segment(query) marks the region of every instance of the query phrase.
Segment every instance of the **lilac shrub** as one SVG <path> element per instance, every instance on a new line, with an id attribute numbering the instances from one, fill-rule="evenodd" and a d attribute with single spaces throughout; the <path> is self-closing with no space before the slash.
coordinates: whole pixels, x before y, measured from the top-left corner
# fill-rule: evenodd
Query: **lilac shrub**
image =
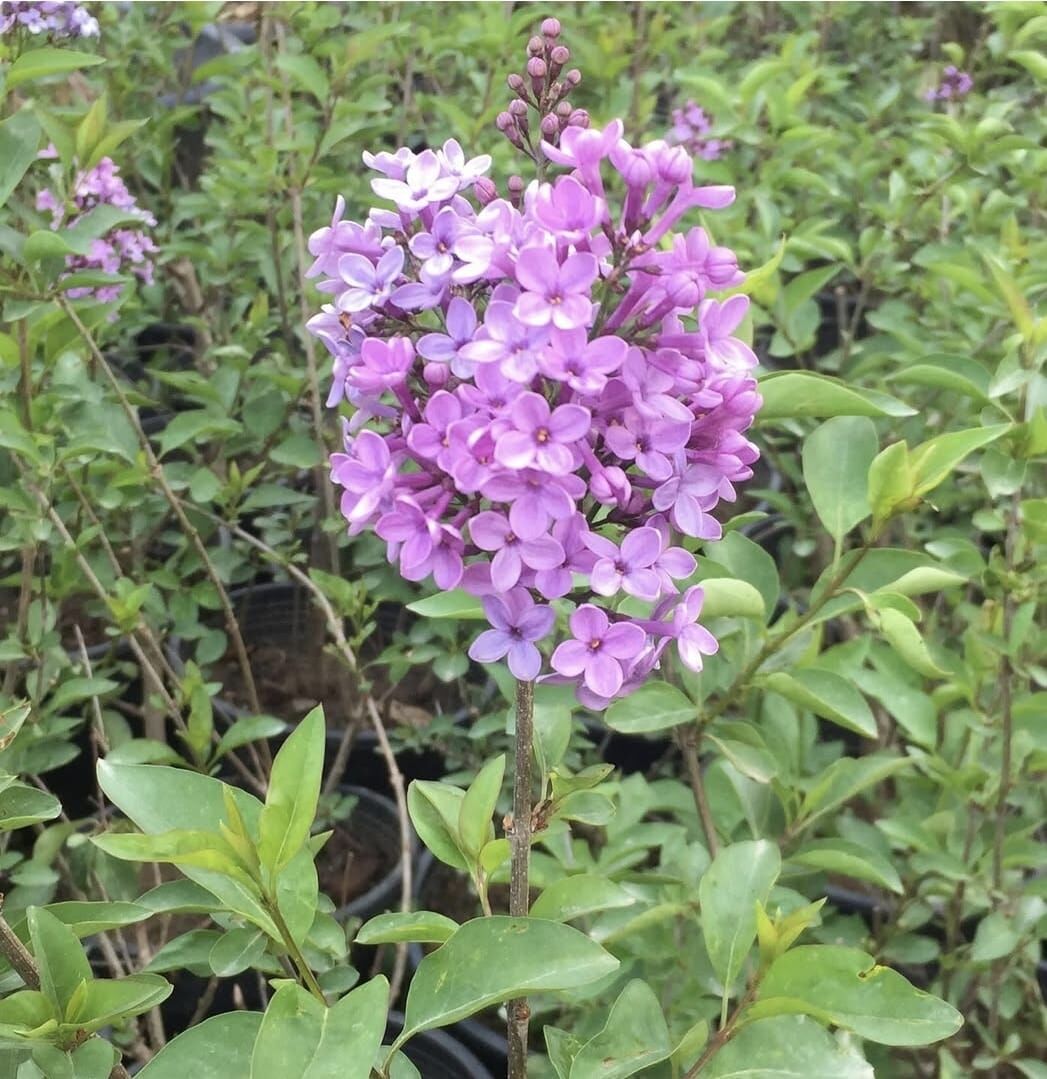
<path id="1" fill-rule="evenodd" d="M 732 148 L 732 141 L 709 136 L 714 121 L 712 116 L 692 100 L 688 100 L 684 106 L 673 109 L 671 116 L 672 124 L 667 136 L 669 143 L 682 146 L 693 156 L 708 161 L 716 160 Z"/>
<path id="2" fill-rule="evenodd" d="M 52 230 L 72 228 L 88 211 L 100 206 L 110 206 L 141 222 L 141 228 L 125 224 L 92 241 L 87 255 L 67 255 L 66 265 L 69 272 L 90 270 L 113 274 L 130 273 L 146 284 L 152 283 L 154 266 L 152 257 L 158 250 L 145 228 L 157 225 L 153 215 L 137 206 L 137 202 L 118 174 L 118 166 L 107 156 L 91 169 L 78 171 L 67 200 L 60 200 L 52 189 L 46 188 L 37 194 L 36 206 L 39 211 L 50 212 Z M 111 302 L 122 294 L 124 285 L 116 283 L 97 286 L 77 286 L 66 291 L 71 299 L 91 297 L 100 302 Z M 52 147 L 43 156 L 55 156 Z"/>
<path id="3" fill-rule="evenodd" d="M 683 230 L 689 211 L 727 207 L 734 189 L 694 183 L 692 154 L 663 140 L 633 146 L 618 119 L 597 130 L 563 96 L 578 74 L 553 82 L 569 56 L 551 19 L 529 46 L 528 78 L 509 76 L 518 101 L 540 113 L 536 132 L 519 109 L 501 114 L 498 127 L 551 178 L 510 179 L 502 195 L 488 176 L 489 156 L 468 158 L 454 139 L 437 148 L 365 154 L 374 192 L 392 206 L 372 209 L 363 222 L 347 221 L 339 198 L 331 224 L 311 235 L 312 274 L 330 299 L 308 325 L 333 355 L 335 377 L 328 404 L 350 403 L 342 452 L 331 458 L 350 535 L 373 529 L 408 580 L 432 578 L 441 589 L 462 588 L 480 598 L 491 628 L 479 635 L 469 653 L 483 663 L 506 657 L 515 677 L 531 681 L 543 672 L 542 648 L 556 644 L 553 599 L 575 604 L 567 637 L 552 649 L 547 679 L 576 685 L 579 698 L 593 709 L 637 688 L 673 646 L 681 662 L 696 671 L 717 643 L 699 623 L 703 589 L 685 584 L 697 567 L 683 541 L 717 539 L 722 531 L 712 511 L 750 477 L 758 451 L 745 435 L 761 402 L 752 373 L 757 358 L 736 332 L 749 304 L 743 295 L 722 296 L 744 281 L 734 254 L 697 225 Z"/>
<path id="4" fill-rule="evenodd" d="M 944 68 L 938 85 L 925 91 L 924 96 L 925 100 L 932 102 L 937 100 L 946 101 L 955 100 L 965 96 L 973 87 L 973 80 L 969 73 L 960 70 L 954 65 L 949 64 Z"/>
<path id="5" fill-rule="evenodd" d="M 99 23 L 82 4 L 71 2 L 58 2 L 54 0 L 39 0 L 35 2 L 24 2 L 20 0 L 3 0 L 0 4 L 0 34 L 12 34 L 20 30 L 32 35 L 46 35 L 53 39 L 95 37 L 99 36 Z"/>

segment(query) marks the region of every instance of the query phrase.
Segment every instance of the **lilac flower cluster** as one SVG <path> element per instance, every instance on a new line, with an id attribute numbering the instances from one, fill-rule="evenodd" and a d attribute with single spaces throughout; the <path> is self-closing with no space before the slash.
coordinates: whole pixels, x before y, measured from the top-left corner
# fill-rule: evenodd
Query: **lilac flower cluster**
<path id="1" fill-rule="evenodd" d="M 46 34 L 54 39 L 67 38 L 94 37 L 99 36 L 99 23 L 82 4 L 71 2 L 58 2 L 54 0 L 37 0 L 31 3 L 20 0 L 4 0 L 0 5 L 0 35 L 22 30 L 34 35 Z"/>
<path id="2" fill-rule="evenodd" d="M 973 80 L 969 73 L 960 70 L 954 65 L 948 65 L 944 69 L 938 86 L 929 88 L 924 94 L 925 100 L 932 102 L 938 100 L 948 101 L 957 99 L 966 95 L 973 87 Z"/>
<path id="3" fill-rule="evenodd" d="M 37 194 L 36 207 L 39 211 L 51 213 L 51 228 L 55 230 L 72 227 L 89 211 L 101 205 L 112 206 L 139 220 L 143 227 L 119 227 L 92 241 L 90 251 L 85 255 L 68 255 L 65 260 L 68 271 L 94 270 L 112 274 L 131 273 L 144 283 L 152 283 L 154 264 L 151 256 L 159 250 L 144 229 L 157 225 L 153 215 L 139 208 L 135 199 L 119 176 L 118 166 L 107 156 L 91 169 L 78 171 L 68 201 L 61 201 L 50 188 L 45 188 Z M 123 291 L 123 284 L 109 284 L 100 286 L 79 286 L 68 290 L 67 295 L 72 299 L 91 297 L 103 303 L 117 299 Z M 54 148 L 49 148 L 40 156 L 54 156 Z"/>
<path id="4" fill-rule="evenodd" d="M 733 144 L 731 140 L 709 137 L 713 124 L 713 117 L 693 101 L 689 99 L 684 106 L 673 109 L 671 116 L 672 125 L 668 133 L 668 141 L 675 145 L 683 146 L 691 155 L 707 161 L 717 160 L 732 148 Z"/>
<path id="5" fill-rule="evenodd" d="M 344 200 L 338 200 L 332 222 L 310 237 L 314 276 L 331 301 L 308 324 L 335 359 L 330 406 L 349 401 L 354 415 L 344 422 L 345 452 L 332 456 L 332 470 L 351 535 L 373 528 L 407 580 L 433 577 L 440 589 L 462 588 L 481 598 L 490 627 L 472 644 L 472 657 L 486 663 L 506 657 L 513 675 L 530 680 L 542 673 L 541 645 L 555 633 L 551 600 L 576 599 L 569 635 L 551 653 L 552 680 L 574 683 L 581 701 L 596 709 L 639 686 L 673 645 L 683 663 L 697 671 L 717 642 L 699 623 L 703 590 L 685 586 L 697 565 L 681 538 L 710 540 L 722 534 L 712 510 L 750 475 L 758 451 L 745 435 L 761 402 L 751 371 L 757 357 L 735 333 L 749 308 L 745 296 L 713 297 L 743 282 L 735 255 L 698 227 L 672 232 L 690 210 L 723 208 L 734 199 L 733 188 L 694 185 L 691 155 L 663 141 L 632 147 L 617 120 L 602 130 L 567 124 L 540 151 L 563 172 L 550 182 L 534 181 L 516 197 L 501 198 L 486 174 L 489 157 L 467 158 L 453 139 L 438 149 L 364 155 L 374 192 L 394 207 L 371 210 L 364 223 L 343 220 Z"/>

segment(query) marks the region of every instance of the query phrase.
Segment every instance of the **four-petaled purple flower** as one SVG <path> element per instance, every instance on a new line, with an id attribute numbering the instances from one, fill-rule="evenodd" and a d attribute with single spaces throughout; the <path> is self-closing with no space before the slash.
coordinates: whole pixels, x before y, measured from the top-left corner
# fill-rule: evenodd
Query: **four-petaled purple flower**
<path id="1" fill-rule="evenodd" d="M 591 414 L 580 405 L 564 404 L 552 410 L 541 394 L 526 392 L 517 397 L 509 408 L 506 418 L 510 427 L 497 439 L 495 455 L 500 464 L 512 469 L 536 468 L 554 475 L 564 475 L 572 471 L 575 458 L 570 445 L 587 436 L 591 427 Z"/>
<path id="2" fill-rule="evenodd" d="M 590 288 L 597 276 L 599 263 L 591 253 L 579 252 L 569 255 L 561 265 L 554 252 L 543 246 L 529 246 L 520 251 L 515 268 L 515 278 L 524 291 L 515 303 L 514 316 L 527 326 L 542 327 L 551 324 L 561 330 L 585 328 L 590 322 L 593 308 L 589 296 Z"/>
<path id="3" fill-rule="evenodd" d="M 338 261 L 338 274 L 347 287 L 338 298 L 337 305 L 339 310 L 349 313 L 359 312 L 368 308 L 382 306 L 392 295 L 396 279 L 401 275 L 405 258 L 402 247 L 393 246 L 383 254 L 376 265 L 368 258 L 361 254 L 351 253 L 341 256 Z"/>
<path id="4" fill-rule="evenodd" d="M 483 596 L 482 602 L 485 613 L 492 628 L 480 634 L 469 648 L 469 656 L 479 662 L 488 663 L 497 661 L 507 656 L 509 669 L 514 676 L 523 681 L 533 681 L 540 673 L 542 657 L 535 643 L 548 635 L 555 621 L 555 614 L 549 606 L 536 606 L 525 588 L 514 588 L 502 595 Z"/>
<path id="5" fill-rule="evenodd" d="M 540 536 L 526 540 L 513 532 L 509 522 L 504 516 L 492 511 L 484 511 L 470 520 L 469 529 L 473 541 L 481 550 L 493 553 L 491 565 L 491 582 L 498 591 L 506 591 L 517 584 L 526 568 L 532 570 L 552 569 L 563 564 L 564 552 L 560 544 L 550 536 Z"/>
<path id="6" fill-rule="evenodd" d="M 624 679 L 624 666 L 639 655 L 646 643 L 646 635 L 641 628 L 627 621 L 611 623 L 606 612 L 592 604 L 583 604 L 574 611 L 569 620 L 570 629 L 574 639 L 561 643 L 554 652 L 551 661 L 553 668 L 561 674 L 573 677 L 581 676 L 586 687 L 602 698 L 612 698 L 619 692 Z"/>

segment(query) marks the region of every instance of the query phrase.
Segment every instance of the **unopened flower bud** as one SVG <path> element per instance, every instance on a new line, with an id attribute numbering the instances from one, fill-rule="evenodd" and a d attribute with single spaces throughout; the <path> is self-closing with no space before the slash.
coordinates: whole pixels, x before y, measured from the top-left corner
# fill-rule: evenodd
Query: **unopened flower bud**
<path id="1" fill-rule="evenodd" d="M 507 76 L 507 84 L 510 89 L 515 92 L 518 93 L 525 88 L 525 82 L 521 75 L 517 73 L 512 73 Z"/>
<path id="2" fill-rule="evenodd" d="M 541 55 L 544 51 L 545 45 L 541 37 L 536 35 L 529 40 L 527 48 L 528 54 L 533 57 Z"/>
<path id="3" fill-rule="evenodd" d="M 681 184 L 693 175 L 693 162 L 684 147 L 671 147 L 664 150 L 658 157 L 657 168 L 659 177 L 668 183 Z"/>
<path id="4" fill-rule="evenodd" d="M 559 103 L 556 107 L 555 111 L 557 116 L 564 121 L 568 121 L 574 110 L 573 104 L 566 100 Z"/>
<path id="5" fill-rule="evenodd" d="M 559 36 L 561 32 L 561 25 L 558 19 L 550 17 L 542 21 L 541 28 L 542 34 L 550 38 L 555 38 Z"/>
<path id="6" fill-rule="evenodd" d="M 495 123 L 499 131 L 506 132 L 515 126 L 514 116 L 509 111 L 503 111 L 497 115 Z"/>
<path id="7" fill-rule="evenodd" d="M 546 62 L 540 57 L 535 56 L 528 61 L 527 67 L 527 71 L 533 80 L 544 80 L 548 70 Z"/>
<path id="8" fill-rule="evenodd" d="M 580 84 L 582 77 L 580 70 L 576 69 L 570 69 L 564 76 L 564 82 L 569 86 L 573 88 Z"/>
<path id="9" fill-rule="evenodd" d="M 450 375 L 449 367 L 445 364 L 437 362 L 429 362 L 424 365 L 423 372 L 423 378 L 428 386 L 433 389 L 440 389 L 448 382 Z"/>
<path id="10" fill-rule="evenodd" d="M 489 177 L 483 176 L 477 179 L 473 185 L 473 190 L 481 206 L 485 206 L 497 198 L 498 194 L 496 185 Z"/>
<path id="11" fill-rule="evenodd" d="M 556 45 L 550 52 L 549 57 L 552 63 L 560 67 L 567 63 L 570 58 L 570 51 L 566 46 L 560 45 Z"/>
<path id="12" fill-rule="evenodd" d="M 713 285 L 719 286 L 732 284 L 738 272 L 738 264 L 736 254 L 728 248 L 720 246 L 710 248 L 703 267 Z"/>
<path id="13" fill-rule="evenodd" d="M 507 181 L 507 186 L 510 203 L 516 208 L 519 208 L 525 186 L 523 178 L 518 175 L 511 175 Z"/>
<path id="14" fill-rule="evenodd" d="M 541 120 L 540 129 L 542 134 L 545 138 L 550 139 L 554 137 L 560 130 L 560 123 L 558 117 L 553 114 L 548 114 Z"/>
<path id="15" fill-rule="evenodd" d="M 578 109 L 573 111 L 568 121 L 568 125 L 573 127 L 588 128 L 590 124 L 590 117 L 587 111 L 583 109 Z"/>
<path id="16" fill-rule="evenodd" d="M 515 118 L 527 117 L 528 109 L 527 103 L 520 99 L 516 99 L 509 103 L 508 108 L 508 112 Z"/>

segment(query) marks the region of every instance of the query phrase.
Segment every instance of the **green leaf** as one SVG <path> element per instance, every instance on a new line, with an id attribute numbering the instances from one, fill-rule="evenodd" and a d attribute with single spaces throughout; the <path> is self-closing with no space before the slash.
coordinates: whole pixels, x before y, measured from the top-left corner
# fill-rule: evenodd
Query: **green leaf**
<path id="1" fill-rule="evenodd" d="M 175 1037 L 156 1054 L 138 1074 L 138 1079 L 185 1079 L 189 1075 L 195 1079 L 231 1079 L 249 1074 L 251 1055 L 263 1017 L 257 1012 L 235 1011 L 209 1018 Z"/>
<path id="2" fill-rule="evenodd" d="M 151 916 L 153 912 L 149 908 L 138 903 L 91 901 L 68 901 L 48 904 L 44 909 L 68 927 L 81 939 L 114 929 L 137 923 Z"/>
<path id="3" fill-rule="evenodd" d="M 35 787 L 17 780 L 0 789 L 0 832 L 14 830 L 45 821 L 57 818 L 61 812 L 61 804 L 54 796 Z"/>
<path id="4" fill-rule="evenodd" d="M 605 721 L 612 729 L 625 733 L 643 733 L 661 731 L 686 723 L 694 723 L 697 718 L 696 705 L 678 689 L 666 683 L 658 682 L 646 682 L 639 690 L 627 697 L 614 703 L 605 714 Z"/>
<path id="5" fill-rule="evenodd" d="M 915 1046 L 931 1044 L 955 1034 L 964 1020 L 950 1004 L 912 986 L 900 973 L 876 964 L 872 956 L 860 949 L 828 945 L 808 945 L 794 948 L 778 958 L 765 974 L 756 1001 L 749 1013 L 754 1019 L 777 1014 L 807 1014 L 823 1022 L 851 1030 L 860 1037 L 886 1045 Z"/>
<path id="6" fill-rule="evenodd" d="M 217 836 L 217 824 L 225 819 L 224 784 L 212 778 L 181 769 L 152 765 L 122 765 L 103 760 L 98 766 L 99 783 L 112 802 L 147 834 L 156 835 L 175 829 L 190 831 L 212 831 Z M 182 871 L 229 909 L 242 915 L 276 939 L 280 939 L 275 925 L 260 903 L 257 891 L 244 885 L 241 880 L 200 866 L 184 865 Z M 232 789 L 238 809 L 250 829 L 257 828 L 262 806 L 258 800 L 246 792 Z M 311 867 L 311 857 L 305 851 L 305 862 Z"/>
<path id="7" fill-rule="evenodd" d="M 888 446 L 877 455 L 870 465 L 868 477 L 868 498 L 875 522 L 884 522 L 898 512 L 916 505 L 914 490 L 915 481 L 908 447 L 905 441 L 899 441 Z"/>
<path id="8" fill-rule="evenodd" d="M 166 942 L 155 954 L 147 965 L 146 972 L 159 973 L 184 969 L 201 977 L 210 977 L 212 973 L 211 964 L 211 953 L 222 936 L 218 930 L 197 929 L 181 934 Z"/>
<path id="9" fill-rule="evenodd" d="M 299 985 L 285 981 L 274 994 L 264 1015 L 251 1058 L 250 1079 L 368 1079 L 385 1030 L 389 987 L 385 977 L 379 976 L 359 987 L 328 1008 Z"/>
<path id="10" fill-rule="evenodd" d="M 704 620 L 722 617 L 743 617 L 763 621 L 767 615 L 762 595 L 754 586 L 745 581 L 727 577 L 710 577 L 702 581 L 704 596 L 702 607 L 702 616 Z"/>
<path id="11" fill-rule="evenodd" d="M 424 598 L 407 605 L 407 609 L 425 618 L 447 618 L 459 620 L 477 620 L 485 618 L 480 600 L 461 589 L 457 589 Z"/>
<path id="12" fill-rule="evenodd" d="M 970 453 L 996 440 L 1011 429 L 1010 423 L 955 432 L 938 436 L 913 448 L 909 453 L 910 467 L 914 482 L 914 494 L 920 498 L 933 490 L 949 476 Z"/>
<path id="13" fill-rule="evenodd" d="M 161 1003 L 171 994 L 173 987 L 166 979 L 156 974 L 134 974 L 118 979 L 101 979 L 86 983 L 86 991 L 78 1006 L 69 1009 L 66 1020 L 89 1032 L 93 1032 L 114 1024 L 125 1018 L 141 1014 Z"/>
<path id="14" fill-rule="evenodd" d="M 443 945 L 423 959 L 411 981 L 406 1004 L 404 1028 L 396 1045 L 422 1030 L 446 1026 L 497 1003 L 533 992 L 558 991 L 580 987 L 600 979 L 618 969 L 619 961 L 584 934 L 568 926 L 542 919 L 495 916 L 468 921 Z"/>
<path id="15" fill-rule="evenodd" d="M 888 377 L 893 381 L 918 385 L 960 393 L 984 404 L 990 403 L 989 392 L 991 373 L 980 363 L 971 357 L 959 355 L 931 355 L 914 364 L 903 366 Z"/>
<path id="16" fill-rule="evenodd" d="M 656 994 L 645 982 L 635 979 L 627 984 L 611 1008 L 604 1028 L 579 1049 L 573 1060 L 569 1075 L 571 1079 L 625 1079 L 668 1058 L 671 1052 L 669 1031 Z"/>
<path id="17" fill-rule="evenodd" d="M 469 866 L 461 848 L 457 830 L 461 807 L 465 792 L 451 785 L 434 781 L 414 780 L 408 788 L 408 808 L 413 826 L 427 848 L 442 862 L 457 869 L 468 870 Z"/>
<path id="18" fill-rule="evenodd" d="M 29 701 L 18 701 L 0 710 L 0 752 L 6 749 L 14 739 L 32 712 L 32 707 Z"/>
<path id="19" fill-rule="evenodd" d="M 240 882 L 247 888 L 253 886 L 250 877 L 227 840 L 217 832 L 173 829 L 159 834 L 108 833 L 91 838 L 94 844 L 113 857 L 124 860 L 144 862 L 167 862 L 184 868 L 195 867 L 218 873 Z"/>
<path id="20" fill-rule="evenodd" d="M 878 451 L 878 438 L 872 421 L 866 417 L 841 416 L 829 419 L 818 427 L 804 442 L 802 456 L 804 480 L 816 512 L 827 530 L 836 542 L 868 516 L 871 511 L 868 499 L 868 473 L 871 463 Z"/>
<path id="21" fill-rule="evenodd" d="M 767 783 L 778 774 L 778 766 L 773 756 L 768 750 L 737 739 L 723 738 L 708 732 L 705 736 L 708 741 L 717 747 L 737 771 L 758 783 Z"/>
<path id="22" fill-rule="evenodd" d="M 305 433 L 295 433 L 273 447 L 269 454 L 270 459 L 278 463 L 301 469 L 312 468 L 319 464 L 321 459 L 319 449 L 314 439 Z"/>
<path id="23" fill-rule="evenodd" d="M 992 911 L 979 921 L 970 950 L 970 960 L 975 963 L 991 962 L 1012 954 L 1019 944 L 1021 936 L 1012 919 L 1002 911 Z"/>
<path id="24" fill-rule="evenodd" d="M 355 943 L 368 946 L 386 943 L 414 942 L 443 944 L 457 929 L 458 923 L 441 914 L 428 911 L 390 912 L 378 915 L 362 925 L 355 937 Z"/>
<path id="25" fill-rule="evenodd" d="M 574 874 L 555 881 L 546 887 L 531 906 L 530 916 L 561 922 L 567 922 L 604 910 L 622 908 L 636 904 L 636 898 L 618 884 L 605 877 L 593 874 Z"/>
<path id="26" fill-rule="evenodd" d="M 210 968 L 217 977 L 231 977 L 256 965 L 266 950 L 266 937 L 259 930 L 252 928 L 239 928 L 226 931 L 214 944 L 209 955 Z"/>
<path id="27" fill-rule="evenodd" d="M 900 877 L 891 862 L 876 850 L 847 840 L 833 838 L 810 841 L 789 856 L 789 861 L 820 870 L 874 883 L 901 895 L 904 890 Z"/>
<path id="28" fill-rule="evenodd" d="M 458 821 L 458 834 L 465 850 L 474 860 L 486 843 L 494 838 L 494 830 L 492 820 L 501 791 L 505 767 L 505 755 L 501 754 L 484 765 L 466 792 L 461 804 Z"/>
<path id="29" fill-rule="evenodd" d="M 712 966 L 725 990 L 733 983 L 741 970 L 756 936 L 757 903 L 765 904 L 781 869 L 781 859 L 777 845 L 768 841 L 761 840 L 735 843 L 720 850 L 701 879 L 699 886 L 702 932 Z"/>
<path id="30" fill-rule="evenodd" d="M 895 609 L 885 608 L 878 612 L 879 627 L 886 640 L 904 661 L 917 672 L 929 678 L 942 678 L 947 676 L 948 672 L 939 667 L 930 654 L 928 647 L 914 622 L 904 614 Z"/>
<path id="31" fill-rule="evenodd" d="M 258 850 L 259 858 L 275 879 L 305 845 L 315 817 L 322 779 L 325 743 L 325 725 L 323 707 L 318 705 L 301 721 L 282 746 L 273 763 L 265 806 L 260 817 Z"/>
<path id="32" fill-rule="evenodd" d="M 780 694 L 799 706 L 869 738 L 875 738 L 878 732 L 875 719 L 867 702 L 853 684 L 835 673 L 813 668 L 798 668 L 790 674 L 780 670 L 769 675 L 763 680 L 766 689 Z"/>
<path id="33" fill-rule="evenodd" d="M 842 805 L 858 794 L 895 773 L 912 766 L 912 759 L 881 753 L 857 758 L 840 758 L 825 768 L 815 783 L 806 792 L 799 816 L 809 822 Z"/>
<path id="34" fill-rule="evenodd" d="M 328 79 L 320 64 L 311 55 L 282 53 L 276 59 L 277 66 L 303 88 L 313 95 L 321 103 L 326 102 L 330 92 Z"/>
<path id="35" fill-rule="evenodd" d="M 40 127 L 36 119 L 28 109 L 23 109 L 0 123 L 0 207 L 4 206 L 30 166 L 36 158 L 40 140 Z"/>
<path id="36" fill-rule="evenodd" d="M 724 567 L 728 575 L 746 582 L 756 588 L 763 600 L 764 609 L 768 612 L 773 611 L 778 600 L 781 589 L 778 571 L 773 558 L 763 548 L 743 534 L 731 531 L 725 534 L 722 540 L 705 546 L 705 553 L 711 562 Z"/>
<path id="37" fill-rule="evenodd" d="M 30 906 L 26 912 L 32 950 L 40 976 L 40 989 L 49 1000 L 58 1015 L 64 1015 L 71 999 L 81 983 L 92 981 L 92 972 L 79 940 L 72 930 L 43 908 Z"/>
<path id="38" fill-rule="evenodd" d="M 793 418 L 824 418 L 836 416 L 901 417 L 915 415 L 915 410 L 884 393 L 855 387 L 838 379 L 809 372 L 791 371 L 772 372 L 759 380 L 758 389 L 764 403 L 757 417 L 760 422 Z"/>
<path id="39" fill-rule="evenodd" d="M 11 90 L 25 82 L 48 76 L 65 73 L 85 67 L 95 66 L 105 62 L 103 57 L 63 48 L 46 47 L 25 52 L 13 63 L 7 73 L 7 89 Z"/>
<path id="40" fill-rule="evenodd" d="M 874 1070 L 862 1057 L 854 1046 L 836 1040 L 821 1026 L 803 1016 L 784 1016 L 746 1023 L 702 1069 L 702 1079 L 874 1079 Z"/>
<path id="41" fill-rule="evenodd" d="M 227 417 L 206 409 L 198 409 L 179 413 L 174 416 L 165 428 L 160 438 L 160 457 L 190 441 L 199 442 L 205 438 L 220 439 L 237 433 L 241 426 Z"/>

